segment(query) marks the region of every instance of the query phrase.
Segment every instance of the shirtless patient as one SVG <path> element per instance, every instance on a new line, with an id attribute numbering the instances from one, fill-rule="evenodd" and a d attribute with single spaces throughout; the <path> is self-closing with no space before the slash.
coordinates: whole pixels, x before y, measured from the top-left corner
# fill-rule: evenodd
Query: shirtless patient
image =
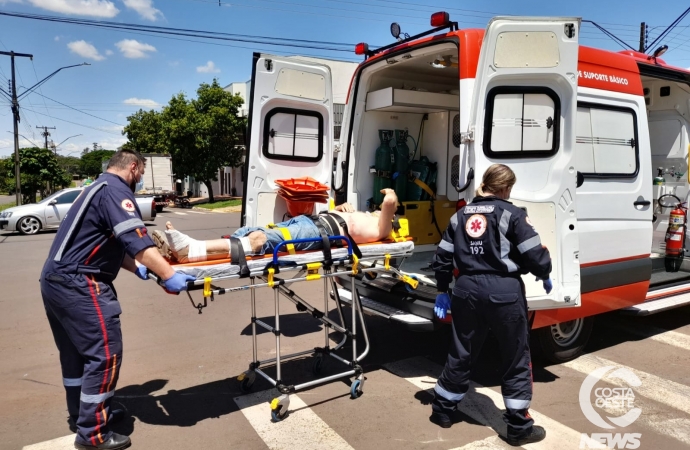
<path id="1" fill-rule="evenodd" d="M 380 211 L 372 213 L 359 212 L 348 202 L 336 207 L 331 213 L 341 216 L 347 224 L 349 234 L 357 245 L 386 239 L 392 231 L 392 222 L 397 206 L 397 197 L 393 189 L 384 189 L 380 191 L 385 194 Z M 219 239 L 203 241 L 196 240 L 174 229 L 171 223 L 167 221 L 165 233 L 155 230 L 152 237 L 164 255 L 181 263 L 202 261 L 228 258 L 230 250 L 230 239 Z M 244 227 L 237 230 L 232 236 L 239 239 L 246 255 L 262 255 L 266 253 L 272 253 L 276 245 L 285 240 L 281 230 L 264 227 Z M 292 239 L 321 238 L 318 228 L 308 216 L 297 216 L 285 222 L 276 224 L 276 227 L 287 228 Z M 319 220 L 330 235 L 345 235 L 341 227 L 336 224 L 338 230 L 332 230 L 332 225 L 321 217 Z M 321 248 L 322 244 L 318 242 L 295 244 L 295 250 L 313 250 Z"/>

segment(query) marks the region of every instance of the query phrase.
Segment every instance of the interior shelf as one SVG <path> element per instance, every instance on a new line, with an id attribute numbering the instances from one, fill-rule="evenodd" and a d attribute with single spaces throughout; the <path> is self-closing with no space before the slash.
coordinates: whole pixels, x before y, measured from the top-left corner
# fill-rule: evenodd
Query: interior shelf
<path id="1" fill-rule="evenodd" d="M 445 111 L 457 111 L 459 108 L 459 95 L 396 89 L 391 87 L 367 93 L 366 111 L 384 111 L 397 112 L 420 113 L 429 113 Z"/>

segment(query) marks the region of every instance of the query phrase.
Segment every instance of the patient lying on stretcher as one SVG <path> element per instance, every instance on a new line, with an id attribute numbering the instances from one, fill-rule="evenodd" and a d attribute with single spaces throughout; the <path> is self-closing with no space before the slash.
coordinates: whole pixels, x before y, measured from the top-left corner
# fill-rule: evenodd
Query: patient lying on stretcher
<path id="1" fill-rule="evenodd" d="M 375 242 L 385 239 L 391 234 L 393 220 L 397 206 L 397 196 L 391 188 L 380 191 L 385 195 L 379 212 L 369 213 L 356 211 L 353 206 L 347 203 L 338 206 L 327 215 L 321 215 L 315 220 L 307 216 L 297 216 L 285 222 L 276 224 L 274 228 L 262 227 L 242 227 L 231 236 L 238 239 L 245 255 L 262 255 L 266 253 L 272 253 L 275 247 L 289 236 L 289 240 L 321 238 L 323 233 L 331 236 L 348 234 L 356 244 Z M 175 229 L 171 223 L 167 221 L 165 233 L 156 229 L 152 234 L 154 241 L 163 255 L 172 260 L 182 263 L 222 259 L 229 259 L 231 252 L 231 239 L 219 239 L 203 241 L 194 239 Z M 296 250 L 314 250 L 322 248 L 321 240 L 312 242 L 294 244 Z M 345 231 L 341 223 L 346 223 L 347 233 Z M 280 229 L 286 229 L 287 233 Z"/>

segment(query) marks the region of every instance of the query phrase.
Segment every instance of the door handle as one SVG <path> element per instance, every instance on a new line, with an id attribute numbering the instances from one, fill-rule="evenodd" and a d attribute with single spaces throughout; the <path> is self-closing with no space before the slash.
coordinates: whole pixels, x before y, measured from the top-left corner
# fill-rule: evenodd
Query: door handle
<path id="1" fill-rule="evenodd" d="M 652 203 L 650 201 L 644 200 L 638 200 L 633 203 L 635 207 L 636 206 L 648 206 Z"/>

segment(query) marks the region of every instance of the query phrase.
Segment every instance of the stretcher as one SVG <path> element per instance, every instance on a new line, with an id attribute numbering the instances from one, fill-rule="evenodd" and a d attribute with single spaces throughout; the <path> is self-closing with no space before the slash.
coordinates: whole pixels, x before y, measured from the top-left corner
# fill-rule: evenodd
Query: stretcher
<path id="1" fill-rule="evenodd" d="M 355 287 L 355 277 L 360 275 L 372 277 L 383 271 L 402 280 L 413 288 L 417 288 L 417 281 L 401 272 L 391 265 L 392 260 L 411 256 L 414 246 L 411 238 L 400 238 L 394 241 L 355 245 L 346 236 L 332 236 L 327 239 L 332 245 L 327 249 L 306 252 L 284 251 L 299 243 L 322 242 L 322 238 L 291 240 L 284 241 L 275 247 L 273 254 L 263 257 L 248 257 L 239 264 L 235 261 L 220 260 L 173 265 L 175 270 L 194 276 L 197 280 L 188 282 L 187 292 L 192 304 L 200 313 L 216 296 L 241 291 L 250 290 L 253 357 L 248 370 L 238 376 L 243 391 L 250 392 L 258 373 L 282 394 L 271 402 L 271 415 L 274 422 L 281 421 L 286 417 L 289 407 L 289 395 L 311 387 L 344 378 L 355 377 L 350 387 L 351 398 L 355 399 L 362 395 L 365 378 L 360 363 L 368 354 L 370 347 L 361 301 Z M 307 313 L 324 325 L 324 346 L 285 355 L 281 355 L 280 302 L 281 296 L 294 303 L 298 311 Z M 315 375 L 319 375 L 327 356 L 347 366 L 346 371 L 297 384 L 288 384 L 282 379 L 281 364 L 286 361 L 307 356 L 314 356 L 312 370 Z M 293 283 L 323 280 L 323 311 L 317 308 L 288 288 Z M 275 309 L 275 326 L 271 326 L 256 317 L 256 291 L 261 288 L 273 289 Z M 257 325 L 275 335 L 276 357 L 265 360 L 258 360 Z M 351 297 L 348 302 L 341 300 L 336 284 L 337 276 L 342 284 L 349 277 Z M 216 281 L 247 279 L 249 283 L 227 288 L 216 287 Z M 351 339 L 353 359 L 349 360 L 335 353 L 347 343 Z M 349 330 L 344 319 L 342 303 L 351 304 L 352 316 Z M 329 335 L 330 329 L 342 333 L 342 339 L 332 348 Z M 337 321 L 329 317 L 329 293 L 334 296 Z M 357 350 L 358 321 L 365 347 L 360 354 Z M 195 303 L 191 293 L 203 290 L 203 302 Z M 266 373 L 266 367 L 276 367 L 276 379 Z M 353 252 L 353 248 L 359 248 L 360 258 Z M 342 248 L 334 248 L 336 243 L 345 243 Z M 161 282 L 154 274 L 149 274 L 152 279 Z"/>

